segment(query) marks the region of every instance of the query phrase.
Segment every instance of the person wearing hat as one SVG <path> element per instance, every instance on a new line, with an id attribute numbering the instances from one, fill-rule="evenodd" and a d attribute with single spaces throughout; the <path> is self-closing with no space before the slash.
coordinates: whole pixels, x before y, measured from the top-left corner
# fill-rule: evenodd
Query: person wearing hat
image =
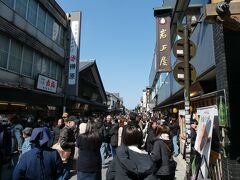
<path id="1" fill-rule="evenodd" d="M 76 141 L 74 133 L 75 127 L 75 123 L 79 121 L 78 120 L 75 116 L 69 116 L 69 117 L 64 119 L 65 126 L 60 133 L 59 140 L 60 145 L 63 150 L 68 151 L 69 151 L 70 148 L 71 153 L 70 157 L 67 162 L 68 163 L 64 163 L 64 167 L 63 173 L 60 179 L 65 180 L 65 179 L 69 179 L 72 161 L 72 158 L 74 154 L 75 146 Z"/>
<path id="2" fill-rule="evenodd" d="M 28 127 L 26 127 L 22 132 L 23 134 L 24 142 L 22 146 L 22 153 L 20 154 L 23 154 L 30 150 L 31 150 L 31 144 L 30 139 L 32 132 L 32 128 Z"/>
<path id="3" fill-rule="evenodd" d="M 48 142 L 50 139 L 50 133 L 48 128 L 46 127 L 40 127 L 42 128 L 37 128 L 33 129 L 32 134 L 30 140 L 34 148 L 30 150 L 22 155 L 14 170 L 12 177 L 13 180 L 26 179 L 42 180 L 47 179 L 58 179 L 60 176 L 62 172 L 62 162 L 59 153 L 55 150 L 47 146 Z"/>

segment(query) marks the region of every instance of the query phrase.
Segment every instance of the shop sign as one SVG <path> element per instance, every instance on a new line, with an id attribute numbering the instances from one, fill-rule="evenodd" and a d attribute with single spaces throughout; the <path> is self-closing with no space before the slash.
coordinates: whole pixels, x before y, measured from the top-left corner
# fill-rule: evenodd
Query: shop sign
<path id="1" fill-rule="evenodd" d="M 170 30 L 171 19 L 170 16 L 165 16 L 161 17 L 156 17 L 157 34 L 157 38 L 156 43 L 157 41 L 156 54 L 156 68 L 158 72 L 170 72 L 171 70 L 170 57 L 171 49 Z"/>
<path id="2" fill-rule="evenodd" d="M 37 83 L 37 87 L 35 88 L 42 90 L 54 93 L 58 92 L 57 91 L 57 81 L 48 77 L 44 76 L 40 74 L 38 76 Z"/>
<path id="3" fill-rule="evenodd" d="M 74 85 L 76 84 L 76 80 L 77 74 L 76 75 L 77 67 L 78 56 L 79 38 L 79 21 L 72 21 L 71 24 L 71 32 L 70 47 L 69 62 L 69 66 L 68 83 L 70 85 Z"/>

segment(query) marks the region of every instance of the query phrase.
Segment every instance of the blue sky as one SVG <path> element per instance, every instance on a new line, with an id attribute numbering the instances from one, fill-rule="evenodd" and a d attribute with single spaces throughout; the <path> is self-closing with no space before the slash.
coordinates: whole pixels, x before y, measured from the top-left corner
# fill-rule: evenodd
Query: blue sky
<path id="1" fill-rule="evenodd" d="M 58 2 L 65 12 L 69 12 L 79 10 L 82 12 L 82 23 L 80 49 L 80 59 L 84 60 L 91 59 L 96 59 L 97 65 L 106 91 L 120 93 L 120 96 L 123 97 L 124 105 L 130 109 L 135 108 L 139 102 L 144 88 L 149 84 L 148 80 L 154 53 L 156 33 L 155 26 L 155 19 L 153 15 L 153 8 L 162 6 L 162 0 L 56 0 Z"/>

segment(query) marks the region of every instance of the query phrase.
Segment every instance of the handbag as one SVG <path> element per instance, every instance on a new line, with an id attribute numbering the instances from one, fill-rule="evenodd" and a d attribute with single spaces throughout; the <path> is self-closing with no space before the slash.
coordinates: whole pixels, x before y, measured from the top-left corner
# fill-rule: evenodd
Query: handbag
<path id="1" fill-rule="evenodd" d="M 52 146 L 52 149 L 56 149 L 58 152 L 60 156 L 63 163 L 67 163 L 70 157 L 71 153 L 71 149 L 65 150 L 61 149 L 63 148 L 61 147 L 59 142 L 58 142 Z"/>

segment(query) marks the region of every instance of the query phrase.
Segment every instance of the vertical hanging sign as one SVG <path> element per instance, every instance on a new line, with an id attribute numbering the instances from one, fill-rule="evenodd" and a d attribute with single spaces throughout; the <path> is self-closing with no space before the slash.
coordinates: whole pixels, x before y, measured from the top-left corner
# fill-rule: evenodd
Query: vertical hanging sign
<path id="1" fill-rule="evenodd" d="M 156 38 L 157 38 L 156 43 L 157 41 L 156 56 L 156 68 L 158 72 L 170 72 L 171 70 L 171 64 L 170 60 L 171 54 L 171 46 L 170 33 L 170 29 L 171 19 L 169 15 L 168 16 L 156 17 L 156 29 L 157 33 Z"/>
<path id="2" fill-rule="evenodd" d="M 71 33 L 70 46 L 69 63 L 68 83 L 70 85 L 74 85 L 76 84 L 77 74 L 76 75 L 77 67 L 78 56 L 79 38 L 79 21 L 72 21 L 71 24 Z"/>

